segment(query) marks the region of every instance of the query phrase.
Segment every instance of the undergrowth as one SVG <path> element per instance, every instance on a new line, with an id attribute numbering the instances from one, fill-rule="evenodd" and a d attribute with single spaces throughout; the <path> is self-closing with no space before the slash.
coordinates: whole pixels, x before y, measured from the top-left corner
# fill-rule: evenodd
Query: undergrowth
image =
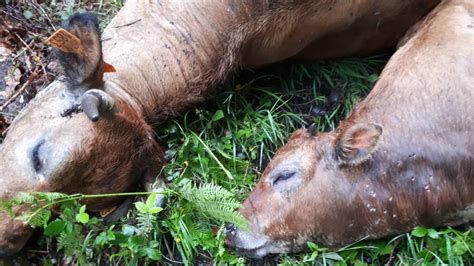
<path id="1" fill-rule="evenodd" d="M 167 264 L 245 264 L 251 262 L 226 250 L 223 241 L 223 225 L 226 220 L 245 227 L 246 221 L 234 211 L 255 185 L 261 172 L 279 146 L 284 144 L 291 131 L 314 122 L 320 132 L 336 129 L 339 121 L 348 115 L 354 105 L 366 96 L 376 81 L 386 60 L 384 56 L 364 58 L 353 58 L 304 64 L 288 62 L 255 71 L 245 70 L 233 76 L 206 105 L 190 111 L 181 118 L 156 127 L 157 138 L 166 146 L 168 163 L 161 172 L 170 186 L 162 192 L 167 202 L 162 208 L 154 205 L 157 193 L 131 193 L 136 197 L 133 206 L 124 218 L 111 225 L 104 224 L 101 218 L 88 214 L 80 200 L 92 197 L 115 196 L 130 196 L 130 194 L 96 195 L 70 195 L 45 193 L 23 194 L 14 202 L 3 202 L 2 207 L 8 211 L 15 205 L 28 204 L 33 205 L 32 211 L 21 218 L 38 228 L 39 233 L 33 238 L 20 256 L 28 260 L 46 265 L 69 263 L 83 265 L 127 265 L 150 264 L 157 261 Z M 383 240 L 358 242 L 336 251 L 330 251 L 313 243 L 308 242 L 309 253 L 275 256 L 260 262 L 270 262 L 285 265 L 303 264 L 352 265 L 384 264 L 403 265 L 468 265 L 473 263 L 474 231 L 468 228 L 464 230 L 445 228 L 433 229 L 418 227 L 411 232 Z M 343 92 L 343 101 L 329 109 L 322 116 L 313 116 L 314 110 L 325 105 L 334 90 Z"/>

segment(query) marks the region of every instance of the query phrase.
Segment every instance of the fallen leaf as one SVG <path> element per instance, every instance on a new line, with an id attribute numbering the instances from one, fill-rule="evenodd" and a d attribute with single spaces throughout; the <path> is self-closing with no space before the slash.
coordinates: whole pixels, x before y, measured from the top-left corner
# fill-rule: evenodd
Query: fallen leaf
<path id="1" fill-rule="evenodd" d="M 9 58 L 12 53 L 12 51 L 6 47 L 5 47 L 0 44 L 0 62 L 4 62 L 5 61 Z"/>
<path id="2" fill-rule="evenodd" d="M 6 84 L 5 90 L 2 92 L 0 94 L 7 99 L 11 97 L 13 94 L 17 85 L 20 84 L 21 72 L 17 67 L 12 66 L 7 72 L 4 78 L 4 80 Z"/>
<path id="3" fill-rule="evenodd" d="M 3 135 L 3 134 L 8 127 L 9 125 L 3 115 L 0 114 L 0 136 Z"/>

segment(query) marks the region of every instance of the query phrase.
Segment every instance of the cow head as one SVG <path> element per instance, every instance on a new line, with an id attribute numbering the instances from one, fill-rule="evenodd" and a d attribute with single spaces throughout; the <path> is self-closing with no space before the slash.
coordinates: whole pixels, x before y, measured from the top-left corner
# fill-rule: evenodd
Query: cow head
<path id="1" fill-rule="evenodd" d="M 163 162 L 163 154 L 154 140 L 152 129 L 147 124 L 137 108 L 123 99 L 120 88 L 103 80 L 104 66 L 97 20 L 92 14 L 75 14 L 65 26 L 66 30 L 78 38 L 80 46 L 71 48 L 70 52 L 57 51 L 60 64 L 64 70 L 64 76 L 41 91 L 29 105 L 14 121 L 9 129 L 0 151 L 0 199 L 5 200 L 11 199 L 19 192 L 28 192 L 37 191 L 92 194 L 118 192 L 124 192 L 133 188 L 137 181 L 147 175 L 156 175 Z M 0 212 L 0 256 L 11 254 L 22 248 L 30 234 L 30 229 L 22 222 Z M 86 202 L 89 210 L 98 211 L 110 208 L 118 203 L 116 197 Z M 24 210 L 15 209 L 17 213 Z"/>
<path id="2" fill-rule="evenodd" d="M 261 179 L 253 192 L 249 195 L 240 211 L 250 222 L 250 230 L 246 231 L 231 225 L 226 226 L 226 244 L 241 254 L 252 257 L 261 257 L 271 253 L 279 253 L 296 252 L 305 249 L 308 240 L 331 247 L 338 246 L 347 241 L 354 241 L 366 233 L 363 219 L 357 219 L 365 215 L 366 209 L 359 206 L 362 202 L 354 201 L 359 187 L 365 187 L 361 181 L 349 176 L 348 172 L 357 172 L 358 165 L 369 158 L 376 148 L 382 131 L 378 125 L 353 125 L 343 132 L 314 134 L 314 129 L 300 129 L 293 134 L 287 144 L 280 149 L 265 170 Z"/>

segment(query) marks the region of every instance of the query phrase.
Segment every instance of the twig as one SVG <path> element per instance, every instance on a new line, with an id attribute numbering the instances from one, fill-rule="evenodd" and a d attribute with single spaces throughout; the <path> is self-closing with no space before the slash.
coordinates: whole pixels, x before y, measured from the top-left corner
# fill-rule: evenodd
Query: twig
<path id="1" fill-rule="evenodd" d="M 52 21 L 48 15 L 45 11 L 41 6 L 41 5 L 38 4 L 37 1 L 33 1 L 33 3 L 36 7 L 40 9 L 44 16 L 46 17 L 54 31 L 56 31 L 56 28 Z"/>
<path id="2" fill-rule="evenodd" d="M 21 94 L 22 94 L 31 83 L 38 75 L 37 70 L 37 68 L 36 68 L 29 77 L 27 81 L 23 84 L 21 88 L 0 107 L 0 112 L 4 112 L 2 111 L 11 103 Z"/>
<path id="3" fill-rule="evenodd" d="M 15 117 L 15 115 L 9 113 L 1 112 L 0 111 L 0 115 L 6 116 Z"/>
<path id="4" fill-rule="evenodd" d="M 174 260 L 173 260 L 162 254 L 162 257 L 166 260 L 174 265 L 178 265 L 179 264 L 184 265 L 185 263 Z"/>
<path id="5" fill-rule="evenodd" d="M 173 253 L 170 248 L 168 244 L 168 242 L 165 237 L 164 241 L 167 251 L 171 258 L 170 258 L 169 258 L 162 254 L 163 258 L 168 261 L 172 263 L 177 265 L 178 264 L 184 264 L 184 263 L 176 261 L 172 259 L 170 259 L 173 257 Z"/>
<path id="6" fill-rule="evenodd" d="M 48 254 L 49 252 L 48 251 L 36 250 L 28 250 L 29 253 L 44 254 Z"/>
<path id="7" fill-rule="evenodd" d="M 389 266 L 393 265 L 393 263 L 395 259 L 395 255 L 397 247 L 400 241 L 400 238 L 399 238 L 394 241 L 394 243 L 393 248 L 389 256 L 389 258 L 386 264 L 384 264 Z"/>
<path id="8" fill-rule="evenodd" d="M 25 48 L 21 48 L 21 50 L 11 59 L 14 60 L 15 60 L 19 57 L 24 53 L 25 53 L 27 49 Z"/>
<path id="9" fill-rule="evenodd" d="M 16 33 L 15 34 L 15 35 L 22 43 L 30 52 L 32 54 L 34 54 L 34 52 L 24 40 Z M 43 72 L 43 74 L 44 74 L 46 78 L 47 76 L 46 68 L 40 59 L 39 61 L 38 59 L 38 61 L 42 68 Z"/>

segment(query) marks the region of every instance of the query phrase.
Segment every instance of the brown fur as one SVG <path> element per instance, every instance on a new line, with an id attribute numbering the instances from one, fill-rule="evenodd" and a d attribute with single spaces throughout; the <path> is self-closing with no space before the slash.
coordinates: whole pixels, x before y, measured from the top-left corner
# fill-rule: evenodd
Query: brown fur
<path id="1" fill-rule="evenodd" d="M 296 131 L 285 146 L 279 150 L 264 172 L 261 180 L 245 202 L 241 213 L 251 221 L 251 232 L 247 233 L 241 230 L 231 231 L 227 236 L 226 242 L 242 254 L 258 257 L 271 253 L 293 252 L 305 249 L 307 240 L 332 248 L 337 248 L 365 238 L 373 239 L 409 231 L 416 226 L 430 227 L 460 224 L 474 220 L 474 109 L 473 103 L 474 98 L 474 31 L 473 26 L 474 2 L 467 0 L 452 0 L 443 2 L 411 32 L 397 52 L 392 56 L 371 93 L 334 132 L 321 133 L 313 136 L 304 129 Z M 369 159 L 341 165 L 338 158 L 338 144 L 347 140 L 347 132 L 359 132 L 368 123 L 380 125 L 384 131 L 367 134 L 357 134 L 357 138 L 371 140 L 348 150 L 371 147 Z M 293 177 L 284 182 L 275 183 L 275 177 L 286 171 L 294 172 Z M 379 133 L 378 146 L 367 145 Z M 350 146 L 355 138 L 351 136 Z"/>
<path id="2" fill-rule="evenodd" d="M 132 190 L 137 180 L 156 176 L 163 161 L 161 152 L 154 142 L 149 125 L 174 117 L 203 101 L 230 73 L 241 67 L 256 67 L 292 57 L 314 59 L 371 53 L 393 47 L 404 31 L 437 4 L 438 0 L 399 1 L 395 0 L 329 1 L 252 1 L 248 0 L 150 1 L 128 1 L 106 29 L 102 37 L 104 60 L 113 65 L 117 72 L 103 75 L 100 57 L 100 44 L 93 38 L 86 42 L 94 27 L 82 27 L 79 23 L 69 29 L 82 39 L 91 58 L 72 57 L 64 63 L 67 82 L 55 82 L 41 92 L 17 118 L 10 128 L 0 154 L 0 198 L 9 198 L 19 191 L 52 191 L 92 193 L 122 192 Z M 102 89 L 118 103 L 120 112 L 103 117 L 95 124 L 78 111 L 68 116 L 61 115 L 75 109 L 83 91 L 90 89 Z M 41 154 L 45 164 L 38 172 L 32 166 L 32 150 L 42 140 L 47 151 Z M 116 200 L 87 202 L 92 210 L 110 207 Z M 8 231 L 0 228 L 0 239 L 10 239 Z M 24 243 L 19 242 L 12 245 L 17 249 Z M 6 244 L 0 244 L 1 253 Z M 6 225 L 10 220 L 2 220 Z"/>
<path id="3" fill-rule="evenodd" d="M 67 184 L 59 184 L 62 186 L 51 190 L 69 193 L 100 194 L 115 191 L 121 191 L 125 192 L 134 189 L 133 185 L 140 181 L 147 172 L 157 173 L 165 162 L 164 153 L 154 139 L 153 129 L 134 111 L 126 103 L 118 102 L 117 104 L 120 111 L 113 120 L 102 119 L 95 125 L 96 135 L 100 137 L 84 142 L 82 146 L 84 149 L 76 152 L 71 160 L 75 163 L 65 175 L 75 177 L 73 188 Z M 114 205 L 121 199 L 111 198 L 88 201 L 88 209 L 92 211 L 99 211 Z M 107 151 L 108 156 L 103 156 L 103 151 Z M 113 176 L 113 182 L 110 181 Z"/>
<path id="4" fill-rule="evenodd" d="M 261 2 L 238 0 L 217 2 L 204 0 L 199 2 L 185 1 L 176 6 L 171 2 L 163 1 L 158 5 L 146 3 L 140 5 L 128 3 L 115 18 L 104 33 L 104 42 L 105 60 L 116 67 L 119 75 L 109 75 L 109 81 L 117 84 L 135 98 L 142 109 L 147 121 L 160 122 L 175 116 L 204 101 L 216 86 L 239 67 L 260 66 L 292 57 L 310 59 L 316 59 L 359 54 L 368 54 L 394 47 L 397 41 L 407 29 L 439 2 L 438 0 L 398 1 L 363 1 L 350 3 L 326 0 L 314 1 L 279 1 Z M 131 39 L 138 32 L 148 33 Z M 216 14 L 227 14 L 222 16 L 209 14 L 209 10 Z M 150 25 L 156 25 L 153 31 L 148 30 Z M 155 44 L 142 49 L 145 44 Z M 325 43 L 323 49 L 317 46 Z M 379 14 L 373 20 L 374 13 Z"/>

